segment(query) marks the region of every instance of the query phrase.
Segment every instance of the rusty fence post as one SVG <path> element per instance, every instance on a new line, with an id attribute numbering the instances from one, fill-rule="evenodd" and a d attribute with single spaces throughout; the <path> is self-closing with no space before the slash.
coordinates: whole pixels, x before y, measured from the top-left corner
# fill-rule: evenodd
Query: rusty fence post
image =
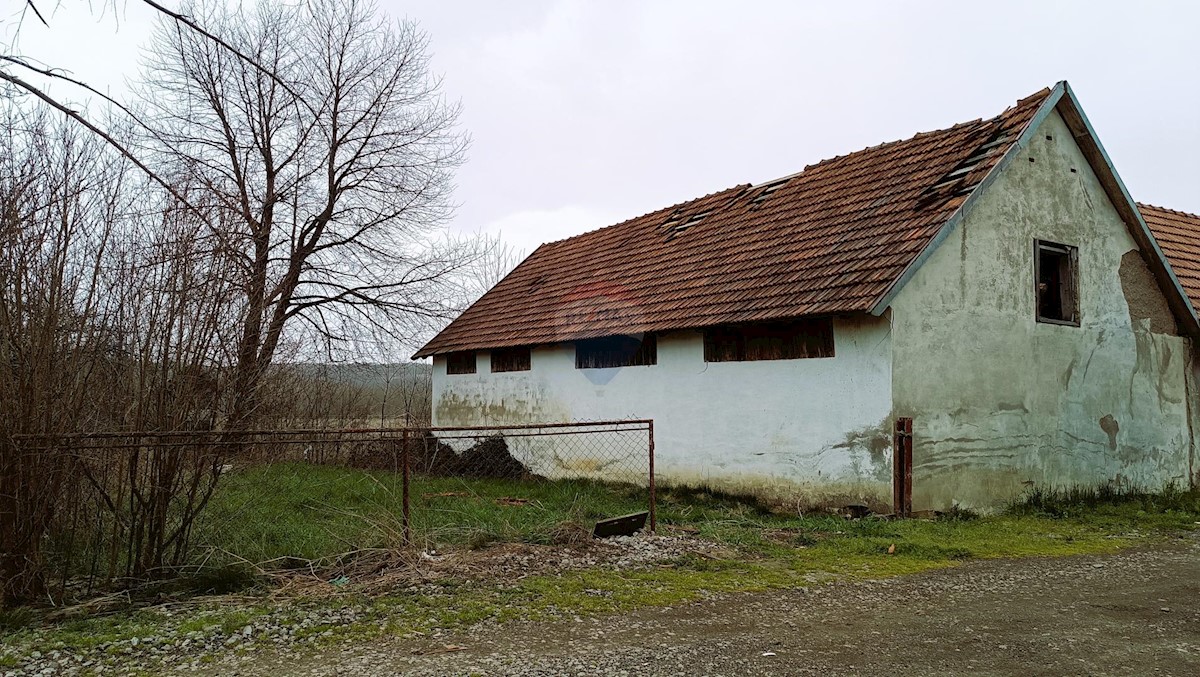
<path id="1" fill-rule="evenodd" d="M 649 466 L 649 510 L 650 530 L 652 533 L 656 532 L 656 490 L 655 467 L 655 450 L 654 427 L 653 419 L 647 422 L 648 436 Z"/>
<path id="2" fill-rule="evenodd" d="M 405 544 L 412 544 L 411 529 L 410 502 L 410 475 L 409 452 L 409 427 L 404 427 L 402 435 L 402 515 Z"/>
<path id="3" fill-rule="evenodd" d="M 897 517 L 907 517 L 911 515 L 912 509 L 912 459 L 913 437 L 913 418 L 902 417 L 895 420 L 894 453 L 894 476 L 893 483 L 894 487 L 893 508 Z"/>

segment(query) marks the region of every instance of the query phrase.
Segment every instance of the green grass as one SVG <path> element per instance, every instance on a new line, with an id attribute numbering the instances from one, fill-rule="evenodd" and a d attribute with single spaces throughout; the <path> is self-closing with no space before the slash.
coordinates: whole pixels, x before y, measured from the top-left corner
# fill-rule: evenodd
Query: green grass
<path id="1" fill-rule="evenodd" d="M 286 557 L 308 560 L 327 558 L 358 549 L 399 546 L 401 542 L 402 485 L 396 473 L 294 464 L 278 464 L 230 473 L 226 475 L 196 529 L 195 541 L 203 546 L 230 553 L 251 562 L 275 561 L 286 564 Z M 482 546 L 495 541 L 550 543 L 563 523 L 581 523 L 646 508 L 645 489 L 619 487 L 588 481 L 532 482 L 509 480 L 414 477 L 410 489 L 413 531 L 421 541 L 433 546 L 462 545 Z"/>
<path id="2" fill-rule="evenodd" d="M 1200 490 L 1184 491 L 1171 484 L 1160 493 L 1150 493 L 1113 483 L 1094 487 L 1078 487 L 1063 489 L 1034 489 L 1010 505 L 1006 512 L 1015 515 L 1030 515 L 1064 519 L 1082 520 L 1093 525 L 1118 528 L 1135 521 L 1143 528 L 1152 528 L 1160 530 L 1191 528 L 1200 515 Z"/>
<path id="3" fill-rule="evenodd" d="M 352 606 L 361 613 L 355 622 L 305 628 L 298 635 L 332 639 L 426 632 L 432 628 L 464 628 L 485 619 L 537 618 L 554 613 L 588 614 L 678 603 L 712 594 L 792 588 L 823 580 L 887 577 L 958 565 L 971 559 L 1110 553 L 1133 544 L 1194 528 L 1200 517 L 1200 492 L 1169 489 L 1158 495 L 1103 488 L 1032 492 L 1000 515 L 979 517 L 960 510 L 935 520 L 848 520 L 835 516 L 780 515 L 752 500 L 694 490 L 666 489 L 659 494 L 659 522 L 665 533 L 682 526 L 725 548 L 717 557 L 687 556 L 675 562 L 629 569 L 598 568 L 527 577 L 516 581 L 441 581 L 438 590 L 370 597 L 348 594 L 322 599 L 201 608 L 174 626 L 174 636 L 216 627 L 215 632 L 232 632 L 264 614 L 286 617 L 309 606 Z M 398 478 L 389 473 L 290 464 L 229 473 L 195 533 L 210 548 L 209 565 L 198 572 L 194 591 L 237 589 L 253 579 L 248 570 L 210 553 L 228 552 L 248 561 L 288 565 L 287 558 L 322 559 L 357 548 L 398 546 L 401 491 Z M 562 533 L 562 524 L 589 525 L 594 519 L 644 509 L 646 491 L 582 481 L 542 483 L 496 480 L 420 478 L 412 486 L 414 530 L 428 547 L 478 547 L 495 540 L 548 543 Z M 110 616 L 79 619 L 33 630 L 22 611 L 0 617 L 0 657 L 8 647 L 34 645 L 88 648 L 146 633 L 163 619 L 150 611 L 127 611 Z"/>
<path id="4" fill-rule="evenodd" d="M 1169 489 L 1159 495 L 1103 487 L 1056 492 L 1043 490 L 1031 492 L 1000 515 L 983 518 L 957 510 L 935 521 L 846 520 L 835 516 L 795 516 L 779 514 L 750 499 L 684 488 L 660 490 L 658 501 L 659 523 L 669 530 L 672 524 L 698 530 L 699 536 L 730 545 L 749 555 L 774 557 L 799 549 L 811 558 L 822 552 L 837 558 L 873 556 L 896 544 L 896 559 L 958 560 L 985 557 L 1070 554 L 1114 544 L 1113 536 L 1132 530 L 1157 531 L 1191 528 L 1200 515 L 1200 492 Z M 225 477 L 196 530 L 196 543 L 250 562 L 271 562 L 284 567 L 293 561 L 326 559 L 355 549 L 401 546 L 401 489 L 399 477 L 393 473 L 296 464 L 279 464 L 231 473 Z M 563 524 L 590 528 L 594 520 L 646 509 L 646 489 L 578 480 L 535 482 L 510 480 L 414 477 L 410 490 L 414 533 L 420 544 L 430 547 L 482 547 L 493 542 L 551 543 L 562 534 Z M 234 587 L 245 581 L 233 573 L 217 575 L 213 588 Z"/>

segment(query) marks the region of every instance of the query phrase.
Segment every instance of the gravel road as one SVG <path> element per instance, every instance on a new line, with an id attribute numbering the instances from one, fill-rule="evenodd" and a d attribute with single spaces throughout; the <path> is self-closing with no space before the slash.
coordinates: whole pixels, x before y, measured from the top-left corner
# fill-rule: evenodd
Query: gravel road
<path id="1" fill-rule="evenodd" d="M 316 656 L 263 655 L 226 659 L 206 667 L 214 674 L 231 675 L 652 675 L 961 674 L 984 675 L 1200 675 L 1200 537 L 1189 535 L 1167 544 L 1105 556 L 972 562 L 953 569 L 877 581 L 823 585 L 789 591 L 728 596 L 671 608 L 653 608 L 617 616 L 506 624 L 416 641 L 396 640 L 332 650 Z"/>

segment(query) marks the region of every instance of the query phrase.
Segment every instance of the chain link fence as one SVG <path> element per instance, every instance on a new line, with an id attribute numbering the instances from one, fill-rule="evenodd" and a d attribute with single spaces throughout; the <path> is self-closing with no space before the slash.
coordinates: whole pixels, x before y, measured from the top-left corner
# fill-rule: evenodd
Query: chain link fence
<path id="1" fill-rule="evenodd" d="M 479 427 L 271 430 L 232 432 L 119 432 L 18 439 L 20 453 L 61 454 L 67 458 L 61 491 L 63 497 L 43 551 L 52 588 L 63 597 L 86 595 L 120 582 L 129 583 L 237 563 L 264 569 L 316 568 L 341 564 L 370 552 L 427 550 L 443 547 L 478 547 L 495 541 L 568 542 L 588 537 L 596 520 L 647 511 L 647 527 L 655 528 L 655 489 L 652 420 L 628 420 Z"/>

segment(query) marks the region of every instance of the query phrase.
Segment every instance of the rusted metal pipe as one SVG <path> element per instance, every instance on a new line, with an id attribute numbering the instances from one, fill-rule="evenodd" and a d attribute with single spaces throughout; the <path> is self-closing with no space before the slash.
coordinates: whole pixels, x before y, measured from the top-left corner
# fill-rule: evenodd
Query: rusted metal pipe
<path id="1" fill-rule="evenodd" d="M 901 417 L 895 420 L 894 452 L 893 505 L 894 512 L 897 517 L 907 517 L 911 515 L 912 509 L 912 458 L 913 436 L 913 418 Z"/>
<path id="2" fill-rule="evenodd" d="M 651 533 L 656 532 L 656 491 L 655 468 L 655 449 L 654 426 L 653 420 L 647 420 L 649 460 L 649 513 L 650 529 Z"/>
<path id="3" fill-rule="evenodd" d="M 22 440 L 65 440 L 85 438 L 102 439 L 133 437 L 163 438 L 213 436 L 235 434 L 239 436 L 266 435 L 276 436 L 293 435 L 334 435 L 395 433 L 399 428 L 311 428 L 307 429 L 214 430 L 194 431 L 123 431 L 85 432 L 58 434 L 14 434 L 11 438 Z M 621 420 L 588 421 L 557 423 L 476 426 L 453 426 L 412 428 L 430 432 L 458 432 L 557 429 L 578 427 L 625 426 L 627 430 L 637 430 L 653 421 L 648 419 L 627 419 Z"/>

